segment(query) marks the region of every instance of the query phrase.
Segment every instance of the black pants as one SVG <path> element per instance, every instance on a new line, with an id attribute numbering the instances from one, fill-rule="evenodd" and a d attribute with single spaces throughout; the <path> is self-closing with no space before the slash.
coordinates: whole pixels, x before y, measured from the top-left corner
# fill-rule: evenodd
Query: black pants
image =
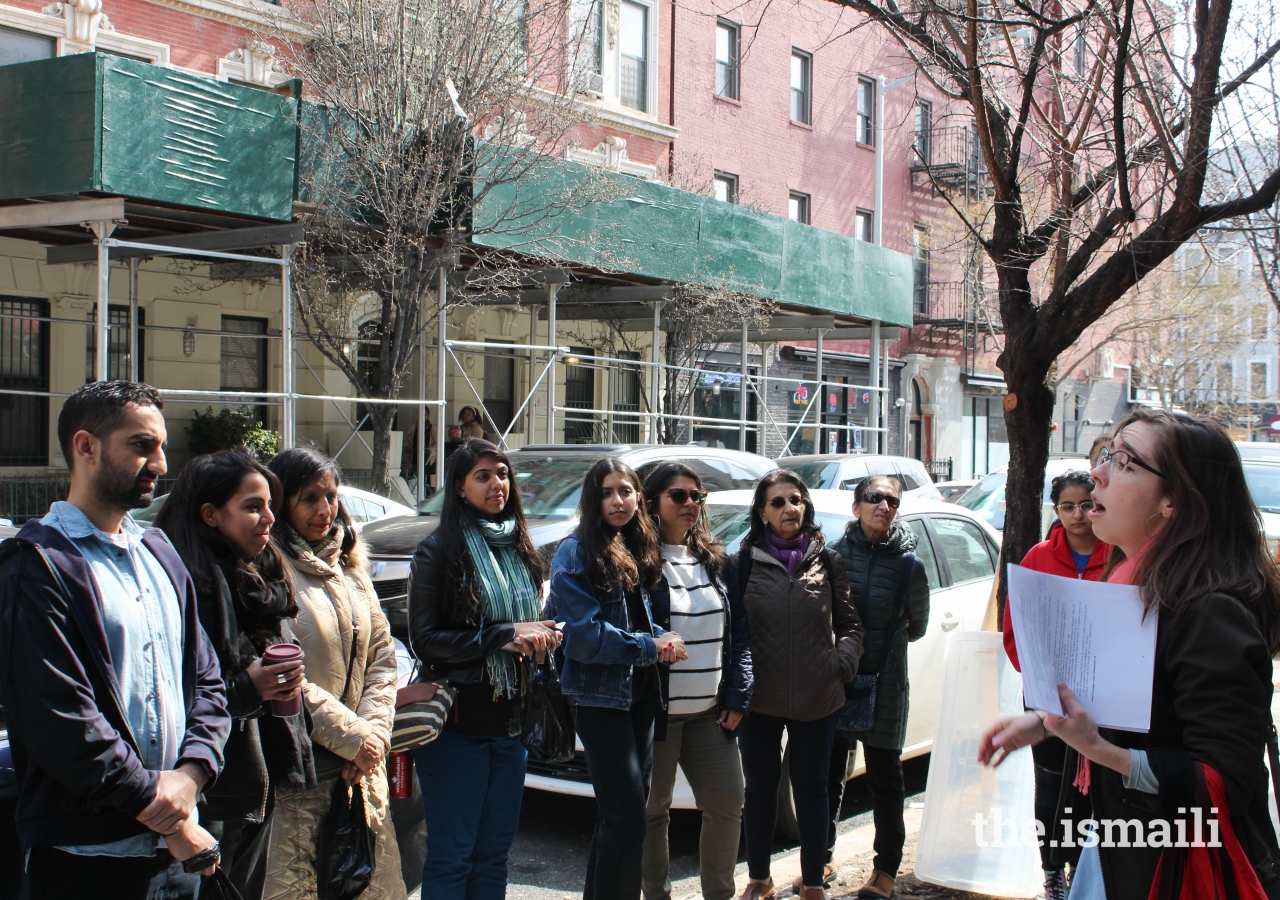
<path id="1" fill-rule="evenodd" d="M 577 705 L 576 728 L 583 745 L 597 803 L 597 820 L 590 847 L 582 900 L 635 900 L 641 895 L 643 846 L 647 831 L 646 809 L 652 771 L 654 722 L 661 701 L 654 682 L 653 689 L 634 701 L 630 710 Z"/>
<path id="2" fill-rule="evenodd" d="M 872 795 L 875 834 L 873 867 L 896 878 L 902 860 L 906 834 L 904 817 L 905 787 L 900 750 L 872 747 L 863 743 L 866 784 Z M 829 828 L 827 838 L 827 862 L 832 861 L 849 757 L 856 746 L 856 740 L 837 734 L 834 738 L 829 770 Z"/>
<path id="3" fill-rule="evenodd" d="M 219 841 L 221 854 L 221 867 L 244 900 L 258 900 L 262 896 L 265 878 L 265 864 L 274 804 L 274 789 L 269 793 L 263 823 L 254 823 L 242 820 L 220 821 L 212 820 L 205 823 L 205 827 L 213 837 Z"/>
<path id="4" fill-rule="evenodd" d="M 738 727 L 745 785 L 744 825 L 749 877 L 762 881 L 770 878 L 770 858 L 776 825 L 778 792 L 781 776 L 781 739 L 785 727 L 788 738 L 789 775 L 800 843 L 802 879 L 805 886 L 823 885 L 828 799 L 827 775 L 837 714 L 817 720 L 799 721 L 753 713 Z"/>
<path id="5" fill-rule="evenodd" d="M 160 849 L 154 857 L 127 857 L 83 856 L 52 848 L 38 847 L 31 850 L 27 864 L 28 881 L 31 900 L 65 900 L 82 897 L 98 900 L 145 900 L 152 879 L 166 869 L 174 861 L 167 851 Z"/>
<path id="6" fill-rule="evenodd" d="M 1063 782 L 1066 751 L 1066 744 L 1058 738 L 1050 737 L 1031 748 L 1034 765 L 1034 810 L 1036 818 L 1044 825 L 1046 835 L 1039 849 L 1043 868 L 1047 870 L 1061 869 L 1069 851 L 1050 847 L 1050 840 L 1055 837 L 1054 831 L 1061 831 L 1061 825 L 1057 821 L 1057 806 Z M 1057 841 L 1062 844 L 1062 835 L 1058 834 Z"/>

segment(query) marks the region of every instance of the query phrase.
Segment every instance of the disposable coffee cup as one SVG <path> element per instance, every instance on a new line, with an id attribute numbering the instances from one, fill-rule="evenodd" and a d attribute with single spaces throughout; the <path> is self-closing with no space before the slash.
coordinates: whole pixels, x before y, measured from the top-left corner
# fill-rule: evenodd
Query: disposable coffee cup
<path id="1" fill-rule="evenodd" d="M 264 652 L 262 657 L 263 665 L 273 665 L 285 662 L 300 661 L 305 657 L 305 653 L 299 645 L 288 643 L 270 645 Z M 298 715 L 301 711 L 301 690 L 291 700 L 271 700 L 269 704 L 273 715 L 279 717 L 289 717 Z"/>

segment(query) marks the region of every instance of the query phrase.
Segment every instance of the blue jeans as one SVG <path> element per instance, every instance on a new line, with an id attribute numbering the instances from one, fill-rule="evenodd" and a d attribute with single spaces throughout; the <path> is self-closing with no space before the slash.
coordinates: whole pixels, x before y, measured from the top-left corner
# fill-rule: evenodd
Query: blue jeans
<path id="1" fill-rule="evenodd" d="M 527 753 L 519 737 L 472 737 L 443 731 L 437 739 L 412 752 L 423 797 L 427 835 L 427 852 L 423 869 L 424 896 L 434 900 L 502 900 L 506 892 L 509 852 L 518 828 L 527 758 Z"/>
<path id="2" fill-rule="evenodd" d="M 770 877 L 770 858 L 776 824 L 778 796 L 782 764 L 782 734 L 785 727 L 788 737 L 789 775 L 800 843 L 801 867 L 804 887 L 823 885 L 823 871 L 827 855 L 828 813 L 828 773 L 837 714 L 811 721 L 800 721 L 752 713 L 744 719 L 738 730 L 745 785 L 744 827 L 749 875 L 751 879 L 763 881 Z"/>

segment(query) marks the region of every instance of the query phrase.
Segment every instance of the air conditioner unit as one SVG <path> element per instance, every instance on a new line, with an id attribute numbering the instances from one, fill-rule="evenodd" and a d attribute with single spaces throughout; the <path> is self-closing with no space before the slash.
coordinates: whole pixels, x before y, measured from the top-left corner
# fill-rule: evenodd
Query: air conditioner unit
<path id="1" fill-rule="evenodd" d="M 603 96 L 604 88 L 604 80 L 601 74 L 593 72 L 585 72 L 579 75 L 578 84 L 578 92 L 591 95 L 600 98 Z"/>
<path id="2" fill-rule="evenodd" d="M 1094 377 L 1104 380 L 1110 380 L 1114 375 L 1114 354 L 1112 348 L 1101 348 L 1096 353 L 1096 364 L 1094 368 Z"/>

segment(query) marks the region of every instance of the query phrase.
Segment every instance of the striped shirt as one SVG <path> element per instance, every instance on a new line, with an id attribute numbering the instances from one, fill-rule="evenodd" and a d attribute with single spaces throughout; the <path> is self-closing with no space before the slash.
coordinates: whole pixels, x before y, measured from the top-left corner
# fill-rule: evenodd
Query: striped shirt
<path id="1" fill-rule="evenodd" d="M 726 621 L 724 601 L 713 585 L 704 565 L 696 560 L 685 545 L 663 545 L 663 572 L 670 589 L 670 629 L 683 637 L 689 658 L 670 665 L 668 712 L 674 716 L 698 713 L 714 707 L 721 678 L 723 643 Z"/>

